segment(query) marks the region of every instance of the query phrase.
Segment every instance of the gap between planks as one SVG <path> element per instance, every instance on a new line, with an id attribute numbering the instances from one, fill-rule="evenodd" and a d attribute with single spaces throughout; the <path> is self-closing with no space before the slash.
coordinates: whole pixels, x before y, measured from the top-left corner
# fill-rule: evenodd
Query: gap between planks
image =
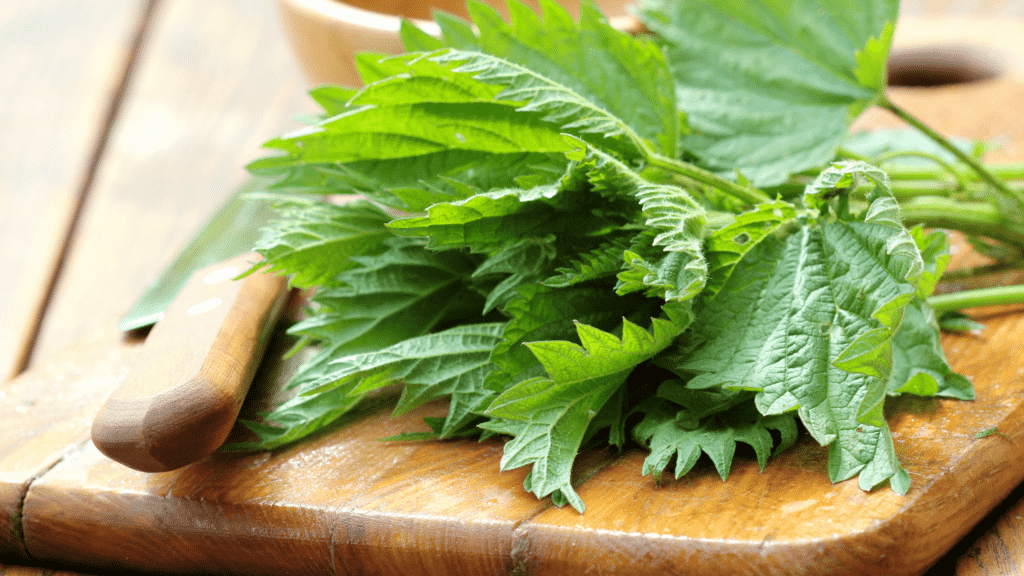
<path id="1" fill-rule="evenodd" d="M 59 244 L 59 248 L 53 259 L 41 297 L 36 301 L 34 319 L 18 348 L 12 370 L 7 379 L 12 378 L 25 371 L 32 361 L 33 351 L 46 313 L 53 297 L 57 281 L 63 269 L 73 241 L 98 168 L 103 159 L 111 132 L 117 120 L 128 89 L 138 66 L 139 55 L 142 51 L 160 0 L 146 0 L 136 22 L 125 60 L 121 67 L 122 71 L 111 91 L 99 132 L 95 138 L 83 176 L 69 210 L 64 235 Z"/>

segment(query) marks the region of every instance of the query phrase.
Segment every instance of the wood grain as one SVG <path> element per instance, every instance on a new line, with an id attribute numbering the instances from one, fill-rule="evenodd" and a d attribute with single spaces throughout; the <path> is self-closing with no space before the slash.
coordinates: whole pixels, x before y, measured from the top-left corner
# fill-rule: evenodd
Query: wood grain
<path id="1" fill-rule="evenodd" d="M 0 384 L 20 371 L 42 312 L 96 149 L 100 142 L 109 107 L 129 59 L 133 35 L 141 14 L 140 3 L 127 0 L 66 1 L 62 0 L 13 0 L 4 2 L 0 12 L 0 121 L 0 264 Z"/>
<path id="2" fill-rule="evenodd" d="M 897 447 L 915 483 L 906 498 L 885 490 L 863 493 L 853 481 L 830 485 L 824 470 L 824 450 L 807 440 L 772 462 L 762 475 L 751 457 L 739 459 L 728 482 L 721 482 L 709 466 L 662 487 L 639 475 L 641 453 L 587 455 L 576 474 L 590 477 L 578 488 L 589 509 L 582 515 L 538 501 L 521 489 L 522 470 L 498 474 L 499 442 L 379 443 L 380 437 L 424 428 L 419 417 L 441 413 L 437 404 L 403 418 L 389 418 L 387 406 L 371 406 L 350 418 L 346 425 L 303 444 L 268 454 L 217 454 L 175 472 L 142 474 L 104 458 L 92 445 L 71 454 L 31 486 L 24 505 L 24 534 L 34 558 L 53 561 L 70 558 L 102 568 L 158 569 L 181 573 L 312 574 L 353 573 L 412 574 L 499 574 L 520 568 L 529 574 L 572 574 L 600 568 L 606 574 L 914 574 L 925 570 L 1024 476 L 1020 445 L 1024 440 L 1023 384 L 1014 363 L 1005 361 L 1015 345 L 1012 336 L 1024 328 L 1024 315 L 1018 313 L 986 318 L 989 328 L 983 336 L 949 336 L 944 343 L 955 368 L 972 377 L 980 395 L 976 403 L 904 398 L 892 403 L 889 415 Z M 994 426 L 1010 437 L 975 438 L 976 432 Z M 288 375 L 279 366 L 277 375 L 257 379 L 266 387 Z M 273 390 L 253 390 L 256 403 Z"/>
<path id="3" fill-rule="evenodd" d="M 47 471 L 68 453 L 82 446 L 89 438 L 88 430 L 94 416 L 103 402 L 125 376 L 142 340 L 124 339 L 120 333 L 97 331 L 84 338 L 78 345 L 48 359 L 29 372 L 7 383 L 0 392 L 0 514 L 0 557 L 14 557 L 27 558 L 21 531 L 22 504 L 29 486 L 33 480 Z"/>
<path id="4" fill-rule="evenodd" d="M 46 568 L 18 566 L 6 566 L 0 563 L 0 576 L 86 576 L 84 574 L 62 570 L 57 570 Z"/>
<path id="5" fill-rule="evenodd" d="M 243 165 L 259 156 L 261 142 L 294 126 L 289 118 L 312 108 L 283 38 L 270 0 L 217 0 L 164 0 L 153 17 L 151 34 L 138 58 L 138 72 L 128 90 L 126 104 L 113 131 L 33 350 L 31 363 L 35 363 L 78 340 L 82 334 L 101 324 L 115 322 L 245 176 Z"/>
<path id="6" fill-rule="evenodd" d="M 94 445 L 107 456 L 137 470 L 156 472 L 172 470 L 201 459 L 221 446 L 231 431 L 261 359 L 270 334 L 284 306 L 287 294 L 287 278 L 258 272 L 240 280 L 234 280 L 261 257 L 250 253 L 195 271 L 152 331 L 125 382 L 113 392 L 94 419 L 91 435 Z"/>

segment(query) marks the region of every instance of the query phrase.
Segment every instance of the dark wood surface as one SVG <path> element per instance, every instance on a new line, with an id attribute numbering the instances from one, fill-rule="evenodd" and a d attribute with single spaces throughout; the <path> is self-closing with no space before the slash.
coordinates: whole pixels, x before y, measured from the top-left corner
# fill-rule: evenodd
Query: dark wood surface
<path id="1" fill-rule="evenodd" d="M 589 509 L 583 517 L 522 493 L 522 470 L 498 474 L 499 444 L 381 444 L 376 438 L 422 427 L 418 419 L 438 406 L 393 421 L 382 406 L 356 415 L 352 425 L 275 454 L 217 455 L 178 471 L 156 474 L 136 472 L 106 459 L 88 440 L 89 424 L 107 395 L 122 381 L 141 344 L 114 331 L 114 322 L 242 178 L 242 165 L 259 154 L 258 143 L 293 125 L 288 118 L 310 109 L 270 1 L 57 2 L 17 0 L 0 12 L 0 57 L 0 93 L 5 99 L 0 180 L 0 380 L 29 368 L 0 389 L 0 574 L 48 574 L 39 565 L 188 573 L 341 574 L 637 573 L 637 564 L 654 573 L 914 573 L 941 559 L 935 571 L 968 575 L 1014 574 L 1024 562 L 1024 503 L 1003 499 L 1024 476 L 1019 446 L 1024 442 L 1018 339 L 1024 320 L 1018 313 L 992 316 L 982 337 L 947 337 L 945 346 L 956 367 L 974 378 L 980 397 L 974 404 L 938 401 L 896 402 L 890 414 L 897 444 L 916 484 L 905 499 L 884 490 L 866 494 L 849 483 L 830 486 L 821 471 L 820 449 L 807 443 L 771 464 L 763 476 L 749 460 L 739 464 L 727 484 L 705 472 L 660 488 L 638 475 L 640 455 L 588 454 L 576 473 L 589 477 L 579 490 Z M 950 88 L 895 91 L 895 98 L 943 131 L 1004 141 L 1001 157 L 1024 161 L 1024 87 L 1014 65 L 1007 65 L 1002 80 Z M 1011 54 L 1021 34 L 1020 23 L 988 21 L 975 25 L 972 38 Z M 288 366 L 268 366 L 247 409 L 259 407 Z M 929 42 L 938 32 L 908 34 L 902 29 L 901 43 Z M 954 20 L 942 34 L 971 34 L 970 26 Z M 997 425 L 1005 435 L 974 439 L 975 432 Z M 878 113 L 864 122 L 877 126 L 893 122 Z M 999 515 L 982 520 L 995 505 L 1004 506 Z M 981 520 L 980 533 L 967 534 Z"/>

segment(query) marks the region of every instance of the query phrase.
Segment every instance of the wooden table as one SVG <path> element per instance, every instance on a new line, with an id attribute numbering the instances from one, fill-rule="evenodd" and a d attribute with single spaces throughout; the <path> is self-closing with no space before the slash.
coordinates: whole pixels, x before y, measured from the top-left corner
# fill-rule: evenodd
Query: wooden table
<path id="1" fill-rule="evenodd" d="M 244 177 L 243 164 L 259 155 L 259 143 L 294 125 L 289 118 L 312 109 L 269 0 L 89 0 L 12 0 L 0 7 L 0 265 L 0 378 L 0 399 L 9 409 L 0 426 L 0 574 L 51 574 L 50 568 L 88 564 L 85 550 L 102 544 L 69 539 L 60 545 L 34 547 L 24 532 L 60 525 L 62 501 L 38 496 L 82 479 L 74 475 L 86 470 L 123 484 L 124 503 L 144 487 L 172 498 L 175 485 L 140 487 L 105 465 L 88 445 L 88 423 L 106 392 L 84 386 L 68 391 L 56 381 L 73 376 L 78 384 L 114 380 L 137 348 L 137 342 L 124 341 L 114 328 L 115 321 Z M 1024 492 L 1019 489 L 950 552 L 934 573 L 979 574 L 1017 574 L 1024 563 Z M 159 554 L 166 548 L 188 553 L 181 543 L 156 543 L 150 548 L 124 549 L 125 567 L 183 570 L 187 565 Z M 266 534 L 262 542 L 285 546 L 284 554 L 340 548 L 337 542 L 321 542 L 295 534 Z M 937 103 L 951 108 L 977 88 L 966 88 L 959 96 L 936 99 L 926 94 L 898 94 L 910 106 L 926 106 L 941 124 L 947 113 Z M 906 14 L 958 13 L 976 8 L 975 3 L 921 2 L 905 4 Z M 196 558 L 196 568 L 218 563 L 223 569 L 246 573 L 243 550 L 234 558 Z M 1020 3 L 985 4 L 996 13 L 1024 18 Z M 356 569 L 342 560 L 310 567 L 327 573 Z M 1024 89 L 1004 87 L 1017 106 L 1024 106 Z M 295 517 L 295 525 L 319 526 L 324 517 Z M 202 470 L 214 476 L 240 471 L 213 465 Z M 211 526 L 199 530 L 216 543 L 220 527 Z M 365 558 L 367 565 L 386 572 L 390 565 Z M 361 558 L 357 544 L 351 544 L 351 558 Z M 59 394 L 39 393 L 50 383 Z M 973 136 L 985 136 L 990 127 L 981 126 Z M 37 496 L 23 509 L 31 487 Z M 501 552 L 480 550 L 481 558 Z M 193 502 L 201 510 L 204 494 Z M 194 518 L 182 512 L 181 524 Z M 510 486 L 522 479 L 505 477 Z"/>

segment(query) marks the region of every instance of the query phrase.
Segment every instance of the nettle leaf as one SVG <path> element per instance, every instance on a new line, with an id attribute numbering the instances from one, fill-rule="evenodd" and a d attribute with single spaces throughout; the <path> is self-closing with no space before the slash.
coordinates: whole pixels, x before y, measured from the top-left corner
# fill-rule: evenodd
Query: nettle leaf
<path id="1" fill-rule="evenodd" d="M 898 0 L 870 0 L 866 2 L 821 3 L 815 0 L 705 0 L 697 2 L 677 2 L 670 0 L 642 0 L 639 13 L 644 24 L 664 42 L 676 82 L 678 107 L 685 113 L 692 132 L 682 136 L 681 147 L 697 156 L 708 168 L 732 175 L 737 171 L 757 185 L 766 186 L 782 183 L 788 175 L 829 162 L 846 136 L 851 122 L 885 90 L 885 67 L 898 9 Z"/>
<path id="2" fill-rule="evenodd" d="M 312 99 L 323 108 L 324 112 L 323 119 L 340 113 L 346 110 L 349 106 L 350 99 L 358 93 L 360 89 L 327 85 L 312 89 L 309 93 Z"/>
<path id="3" fill-rule="evenodd" d="M 379 349 L 425 333 L 446 318 L 478 312 L 481 299 L 469 290 L 465 278 L 476 265 L 475 260 L 457 252 L 435 253 L 405 240 L 390 238 L 390 250 L 372 257 L 356 257 L 351 260 L 361 267 L 343 272 L 337 277 L 335 286 L 318 289 L 311 300 L 318 306 L 311 316 L 292 326 L 288 333 L 323 341 L 338 354 L 345 355 Z"/>
<path id="4" fill-rule="evenodd" d="M 527 190 L 519 189 L 506 189 L 481 193 L 460 201 L 434 204 L 428 208 L 426 216 L 394 220 L 386 227 L 394 233 L 403 236 L 429 238 L 427 247 L 433 250 L 468 247 L 477 252 L 490 251 L 505 242 L 512 242 L 531 237 L 542 238 L 552 229 L 552 220 L 558 218 L 558 205 L 564 198 L 558 198 L 563 190 L 556 184 L 538 186 Z"/>
<path id="5" fill-rule="evenodd" d="M 541 0 L 539 15 L 531 8 L 517 1 L 508 2 L 510 25 L 493 8 L 481 2 L 470 1 L 468 5 L 476 34 L 465 24 L 451 17 L 438 18 L 447 45 L 463 50 L 483 52 L 529 69 L 562 86 L 621 119 L 643 138 L 656 143 L 659 150 L 669 156 L 675 156 L 680 122 L 676 109 L 674 81 L 662 51 L 650 41 L 613 29 L 595 6 L 586 2 L 581 5 L 578 25 L 563 7 L 550 0 Z"/>
<path id="6" fill-rule="evenodd" d="M 932 294 L 951 259 L 949 237 L 946 232 L 939 230 L 926 231 L 923 226 L 919 225 L 910 229 L 910 233 L 921 252 L 924 263 L 924 268 L 919 283 L 919 290 L 918 294 L 920 298 L 926 298 Z"/>
<path id="7" fill-rule="evenodd" d="M 772 415 L 795 409 L 810 433 L 822 445 L 837 443 L 829 453 L 833 480 L 858 469 L 876 470 L 861 481 L 874 480 L 885 473 L 894 478 L 893 488 L 901 486 L 902 468 L 890 466 L 884 443 L 892 441 L 883 433 L 862 433 L 855 430 L 886 429 L 881 408 L 892 367 L 892 337 L 901 320 L 904 307 L 915 297 L 924 265 L 913 239 L 892 213 L 892 197 L 883 181 L 873 193 L 863 220 L 829 218 L 826 211 L 818 220 L 807 219 L 786 238 L 768 234 L 735 263 L 733 271 L 716 297 L 700 310 L 687 349 L 689 356 L 678 368 L 696 374 L 688 385 L 696 388 L 720 386 L 757 391 L 756 405 L 763 414 Z M 844 184 L 855 166 L 844 165 L 827 169 L 820 179 Z M 810 187 L 806 202 L 827 208 L 829 200 L 819 183 Z M 869 452 L 886 462 L 862 460 Z"/>
<path id="8" fill-rule="evenodd" d="M 659 296 L 668 301 L 685 301 L 696 295 L 704 288 L 707 278 L 707 264 L 702 250 L 707 220 L 706 210 L 685 191 L 677 186 L 649 182 L 620 161 L 605 153 L 577 140 L 576 144 L 586 150 L 577 150 L 569 155 L 593 166 L 587 174 L 596 194 L 632 196 L 639 202 L 646 228 L 656 233 L 643 255 L 631 250 L 624 251 L 623 257 L 627 266 L 618 276 L 619 283 L 616 289 L 620 295 L 643 290 L 650 296 Z"/>
<path id="9" fill-rule="evenodd" d="M 526 67 L 485 53 L 471 52 L 452 49 L 433 58 L 442 63 L 457 63 L 456 72 L 473 75 L 476 80 L 506 87 L 496 97 L 505 101 L 526 102 L 515 110 L 522 113 L 540 114 L 550 128 L 591 140 L 626 157 L 641 158 L 649 154 L 649 146 L 629 124 L 586 97 L 561 84 Z M 547 151 L 557 151 L 553 146 Z"/>
<path id="10" fill-rule="evenodd" d="M 484 379 L 494 368 L 488 359 L 504 328 L 504 323 L 462 325 L 446 330 L 409 339 L 381 350 L 332 359 L 325 364 L 316 379 L 309 379 L 304 386 L 306 397 L 332 393 L 339 388 L 347 389 L 346 396 L 360 396 L 393 383 L 404 383 L 404 388 L 395 410 L 396 415 L 403 414 L 425 403 L 446 396 L 451 396 L 449 413 L 439 436 L 443 438 L 461 431 L 496 395 L 483 386 Z"/>
<path id="11" fill-rule="evenodd" d="M 395 55 L 376 53 L 362 53 L 355 56 L 364 87 L 351 97 L 348 106 L 401 104 L 425 102 L 471 103 L 491 101 L 501 92 L 501 88 L 477 81 L 468 75 L 452 72 L 452 66 L 437 62 L 432 58 L 444 50 L 434 50 L 429 52 Z"/>
<path id="12" fill-rule="evenodd" d="M 271 450 L 301 439 L 345 418 L 363 399 L 363 395 L 351 394 L 354 382 L 314 396 L 296 394 L 261 417 L 260 421 L 238 420 L 260 438 L 259 442 L 226 444 L 221 450 L 235 451 L 254 450 Z M 303 385 L 318 379 L 335 356 L 332 349 L 326 347 L 308 359 L 290 381 L 289 387 L 303 389 Z"/>
<path id="13" fill-rule="evenodd" d="M 659 296 L 667 301 L 684 301 L 693 297 L 703 289 L 707 274 L 705 261 L 694 254 L 700 255 L 700 245 L 696 241 L 689 252 L 660 252 L 651 260 L 646 259 L 635 252 L 627 250 L 623 256 L 628 268 L 617 275 L 618 280 L 617 293 L 622 294 L 640 291 L 651 297 Z"/>
<path id="14" fill-rule="evenodd" d="M 591 421 L 615 393 L 635 367 L 665 349 L 685 327 L 668 320 L 653 318 L 650 333 L 629 321 L 622 321 L 622 338 L 577 322 L 576 327 L 582 346 L 566 341 L 531 342 L 526 344 L 547 371 L 547 378 L 540 377 L 520 382 L 497 397 L 486 411 L 489 416 L 524 423 L 518 426 L 497 426 L 486 422 L 480 426 L 499 432 L 515 431 L 515 437 L 506 443 L 500 468 L 507 470 L 532 464 L 527 489 L 541 498 L 556 492 L 555 502 L 567 502 L 582 513 L 584 505 L 570 484 L 571 467 Z"/>
<path id="15" fill-rule="evenodd" d="M 708 455 L 723 481 L 728 478 L 738 441 L 746 443 L 754 449 L 759 466 L 763 472 L 774 444 L 770 430 L 777 430 L 782 436 L 776 453 L 792 445 L 798 436 L 794 414 L 790 413 L 768 416 L 761 415 L 751 402 L 727 412 L 708 417 L 692 428 L 680 426 L 677 414 L 678 406 L 670 402 L 660 401 L 646 406 L 644 418 L 633 429 L 634 438 L 652 451 L 643 462 L 642 475 L 653 475 L 658 479 L 675 461 L 674 474 L 676 480 L 691 470 L 698 460 L 702 452 Z"/>
<path id="16" fill-rule="evenodd" d="M 706 299 L 713 298 L 729 279 L 736 263 L 751 249 L 766 237 L 777 232 L 785 226 L 792 223 L 796 217 L 796 207 L 786 201 L 779 200 L 761 204 L 749 211 L 737 215 L 733 222 L 709 235 L 705 245 L 708 260 L 709 278 L 702 297 Z"/>
<path id="17" fill-rule="evenodd" d="M 621 230 L 616 233 L 609 234 L 598 247 L 586 252 L 577 253 L 567 266 L 556 268 L 557 275 L 550 276 L 542 282 L 543 285 L 555 288 L 566 287 L 589 281 L 612 277 L 620 271 L 624 264 L 623 254 L 631 245 L 637 231 Z"/>
<path id="18" fill-rule="evenodd" d="M 487 382 L 488 388 L 500 392 L 507 390 L 511 385 L 545 373 L 542 365 L 525 344 L 529 342 L 542 341 L 573 340 L 577 333 L 575 322 L 611 331 L 625 317 L 638 321 L 651 315 L 654 309 L 653 303 L 637 295 L 618 297 L 607 285 L 581 284 L 559 289 L 533 284 L 518 288 L 519 297 L 510 301 L 504 311 L 510 318 L 502 335 L 502 341 L 494 349 L 490 360 L 500 369 L 490 375 Z"/>
<path id="19" fill-rule="evenodd" d="M 264 260 L 256 264 L 250 271 L 262 270 L 282 274 L 292 274 L 291 285 L 303 288 L 333 282 L 337 275 L 358 265 L 352 257 L 383 251 L 383 241 L 391 236 L 383 226 L 392 217 L 367 201 L 353 201 L 343 205 L 315 202 L 285 207 L 280 218 L 264 229 L 261 237 L 254 246 L 254 250 L 263 256 Z"/>
<path id="20" fill-rule="evenodd" d="M 527 239 L 508 246 L 487 258 L 471 275 L 472 279 L 488 278 L 496 275 L 505 277 L 488 291 L 482 314 L 486 314 L 497 308 L 504 308 L 507 303 L 518 296 L 517 289 L 524 285 L 537 283 L 547 271 L 549 263 L 555 255 L 550 239 Z"/>
<path id="21" fill-rule="evenodd" d="M 286 156 L 270 158 L 253 164 L 254 168 L 292 164 L 342 163 L 415 157 L 451 150 L 505 154 L 532 152 L 564 152 L 567 147 L 556 126 L 541 119 L 539 115 L 522 113 L 507 103 L 493 102 L 422 102 L 388 105 L 366 105 L 333 117 L 321 124 L 267 142 L 264 146 L 284 151 Z"/>
<path id="22" fill-rule="evenodd" d="M 917 298 L 905 308 L 903 320 L 893 339 L 893 369 L 888 388 L 890 394 L 910 393 L 921 396 L 941 396 L 970 400 L 975 398 L 973 386 L 967 378 L 953 371 L 947 362 L 942 347 L 939 326 L 934 313 L 925 300 Z"/>
<path id="23" fill-rule="evenodd" d="M 542 119 L 543 114 L 520 110 L 521 102 L 495 100 L 495 94 L 502 91 L 438 63 L 436 52 L 392 57 L 366 56 L 360 63 L 373 81 L 353 96 L 341 112 L 313 126 L 268 142 L 263 146 L 282 151 L 282 155 L 259 159 L 248 167 L 256 173 L 268 174 L 299 166 L 347 163 L 357 172 L 367 172 L 378 161 L 392 168 L 401 167 L 396 161 L 424 157 L 425 166 L 450 174 L 485 160 L 487 154 L 518 155 L 529 153 L 560 153 L 568 149 L 557 126 Z"/>

